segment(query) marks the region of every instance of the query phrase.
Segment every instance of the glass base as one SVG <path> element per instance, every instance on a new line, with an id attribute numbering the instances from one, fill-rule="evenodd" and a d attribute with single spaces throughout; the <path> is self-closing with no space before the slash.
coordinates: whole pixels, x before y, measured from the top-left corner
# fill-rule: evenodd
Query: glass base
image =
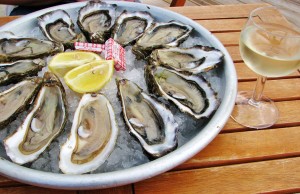
<path id="1" fill-rule="evenodd" d="M 279 115 L 278 110 L 276 106 L 273 101 L 268 98 L 264 96 L 262 96 L 261 101 L 257 102 L 251 100 L 253 93 L 254 92 L 242 91 L 238 93 L 236 99 L 235 106 L 231 116 L 236 122 L 242 125 L 250 128 L 261 129 L 269 127 L 276 123 L 277 120 Z"/>

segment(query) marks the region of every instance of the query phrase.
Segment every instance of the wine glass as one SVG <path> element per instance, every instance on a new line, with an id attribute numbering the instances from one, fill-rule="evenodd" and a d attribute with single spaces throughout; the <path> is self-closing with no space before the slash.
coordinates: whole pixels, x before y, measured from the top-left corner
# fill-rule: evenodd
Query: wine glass
<path id="1" fill-rule="evenodd" d="M 267 6 L 265 7 L 257 8 L 251 12 L 247 22 L 241 33 L 240 40 L 240 51 L 242 58 L 247 66 L 259 75 L 257 81 L 255 88 L 253 92 L 245 91 L 238 92 L 234 109 L 231 116 L 234 120 L 244 126 L 259 129 L 266 128 L 273 125 L 278 120 L 278 110 L 272 100 L 262 95 L 265 84 L 268 77 L 278 77 L 290 74 L 300 67 L 300 29 L 299 20 L 300 16 L 299 12 L 295 12 L 288 10 L 279 9 L 273 6 Z"/>

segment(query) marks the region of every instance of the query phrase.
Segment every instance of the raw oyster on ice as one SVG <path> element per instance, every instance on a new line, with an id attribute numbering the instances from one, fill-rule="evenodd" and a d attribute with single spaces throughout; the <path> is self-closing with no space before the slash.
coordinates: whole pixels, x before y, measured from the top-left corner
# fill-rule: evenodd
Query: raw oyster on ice
<path id="1" fill-rule="evenodd" d="M 4 32 L 0 33 L 0 62 L 5 62 L 14 61 L 22 59 L 29 59 L 42 57 L 55 54 L 64 50 L 62 44 L 51 41 L 43 40 L 32 38 L 23 38 L 15 36 L 13 33 L 9 32 Z"/>
<path id="2" fill-rule="evenodd" d="M 36 59 L 32 60 L 21 60 L 14 62 L 8 63 L 4 63 L 0 64 L 0 85 L 5 85 L 10 83 L 14 83 L 17 81 L 21 80 L 26 77 L 37 75 L 37 74 L 45 65 L 45 61 L 41 59 Z"/>
<path id="3" fill-rule="evenodd" d="M 48 39 L 52 41 L 61 43 L 64 45 L 65 49 L 70 48 L 74 48 L 74 42 L 86 42 L 86 40 L 83 34 L 81 33 L 76 33 L 74 29 L 74 25 L 69 15 L 66 11 L 62 10 L 56 10 L 49 12 L 38 17 L 38 23 L 40 28 L 43 33 Z"/>
<path id="4" fill-rule="evenodd" d="M 60 156 L 59 167 L 62 172 L 69 174 L 80 174 L 89 172 L 94 170 L 104 163 L 114 148 L 118 134 L 118 129 L 113 109 L 107 98 L 101 94 L 84 94 L 76 110 L 74 117 L 70 135 L 65 144 L 62 145 L 60 152 Z"/>
<path id="5" fill-rule="evenodd" d="M 123 115 L 125 122 L 129 129 L 129 132 L 135 137 L 136 137 L 146 152 L 155 158 L 160 157 L 174 150 L 177 146 L 177 124 L 170 110 L 168 109 L 161 103 L 153 97 L 147 94 L 140 88 L 134 83 L 126 79 L 122 79 L 117 81 L 118 89 L 118 95 L 120 99 L 122 105 L 122 109 Z"/>
<path id="6" fill-rule="evenodd" d="M 218 108 L 219 102 L 214 91 L 202 76 L 198 75 L 185 75 L 173 70 L 168 69 L 161 66 L 147 66 L 145 69 L 145 76 L 149 91 L 155 94 L 173 102 L 182 112 L 185 112 L 197 119 L 203 118 L 207 118 Z"/>
<path id="7" fill-rule="evenodd" d="M 36 77 L 32 77 L 34 78 L 29 78 L 20 82 L 14 86 L 7 90 L 1 93 L 0 94 L 0 127 L 2 128 L 15 118 L 18 114 L 19 113 L 23 111 L 27 108 L 29 107 L 30 103 L 37 93 L 42 83 L 42 78 Z"/>
<path id="8" fill-rule="evenodd" d="M 117 19 L 114 26 L 114 31 L 113 29 L 112 35 L 113 39 L 123 46 L 126 46 L 132 43 L 140 37 L 141 37 L 145 30 L 147 30 L 152 24 L 154 20 L 150 13 L 144 11 L 136 12 L 127 12 L 126 10 L 122 12 L 122 13 Z"/>
<path id="9" fill-rule="evenodd" d="M 197 74 L 201 72 L 206 72 L 214 68 L 223 61 L 223 56 L 224 56 L 222 52 L 212 47 L 198 45 L 190 48 L 179 48 L 177 47 L 161 49 L 157 49 L 152 52 L 149 58 L 150 64 L 155 65 L 161 65 L 175 70 L 181 72 L 189 72 L 193 74 Z"/>
<path id="10" fill-rule="evenodd" d="M 77 18 L 77 23 L 81 30 L 85 35 L 88 40 L 93 43 L 104 43 L 109 37 L 116 18 L 116 11 L 117 5 L 113 4 L 108 4 L 104 2 L 99 2 L 89 1 L 86 5 L 79 10 L 78 19 Z"/>
<path id="11" fill-rule="evenodd" d="M 140 59 L 144 59 L 145 58 L 155 49 L 162 48 L 175 47 L 182 43 L 183 41 L 187 39 L 193 28 L 191 26 L 180 23 L 179 22 L 171 21 L 172 22 L 164 23 L 156 23 L 154 24 L 149 28 L 145 32 L 132 48 L 133 53 Z"/>
<path id="12" fill-rule="evenodd" d="M 62 85 L 57 77 L 53 74 L 47 71 L 44 76 L 44 81 L 42 86 L 35 100 L 31 110 L 25 119 L 22 125 L 18 128 L 16 132 L 4 140 L 5 149 L 7 154 L 14 163 L 23 164 L 35 160 L 47 147 L 56 136 L 61 132 L 64 127 L 67 120 L 67 114 L 65 96 L 65 92 Z"/>

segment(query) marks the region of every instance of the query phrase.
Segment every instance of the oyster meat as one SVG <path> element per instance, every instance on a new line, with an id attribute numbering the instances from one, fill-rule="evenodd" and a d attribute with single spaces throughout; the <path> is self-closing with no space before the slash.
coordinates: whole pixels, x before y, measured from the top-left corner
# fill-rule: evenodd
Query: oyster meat
<path id="1" fill-rule="evenodd" d="M 4 140 L 5 149 L 7 154 L 14 163 L 23 164 L 35 160 L 46 148 L 57 135 L 61 132 L 65 125 L 67 118 L 65 95 L 64 89 L 59 80 L 55 75 L 47 71 L 44 76 L 44 81 L 42 86 L 34 102 L 33 106 L 31 110 L 25 119 L 22 125 L 18 128 L 16 132 Z"/>
<path id="2" fill-rule="evenodd" d="M 156 23 L 149 28 L 145 32 L 132 48 L 133 53 L 138 57 L 136 58 L 142 59 L 146 58 L 154 49 L 162 48 L 175 47 L 182 43 L 183 41 L 187 39 L 193 28 L 191 26 L 180 23 L 179 22 L 171 21 L 172 22 L 164 23 Z"/>
<path id="3" fill-rule="evenodd" d="M 181 72 L 189 72 L 193 74 L 197 74 L 201 72 L 206 72 L 214 68 L 223 61 L 223 56 L 224 56 L 222 52 L 212 47 L 198 45 L 190 48 L 179 48 L 177 47 L 161 49 L 154 50 L 151 54 L 149 58 L 150 64 L 155 65 L 161 65 L 175 70 Z"/>
<path id="4" fill-rule="evenodd" d="M 147 30 L 152 24 L 154 20 L 150 13 L 144 11 L 136 12 L 128 12 L 125 10 L 117 19 L 114 26 L 114 31 L 113 29 L 112 35 L 113 39 L 123 46 L 126 46 L 132 43 L 136 40 L 141 37 L 145 30 Z"/>
<path id="5" fill-rule="evenodd" d="M 38 17 L 38 23 L 40 28 L 43 33 L 48 39 L 52 41 L 61 43 L 64 45 L 65 49 L 70 48 L 74 48 L 74 42 L 86 42 L 86 40 L 83 34 L 81 33 L 75 33 L 74 26 L 74 25 L 69 15 L 66 11 L 62 10 L 56 10 L 49 12 Z"/>
<path id="6" fill-rule="evenodd" d="M 50 41 L 36 39 L 34 38 L 23 38 L 14 36 L 11 32 L 5 32 L 1 34 L 0 35 L 0 62 L 7 62 L 14 61 L 22 59 L 29 59 L 42 57 L 50 55 L 55 54 L 64 50 L 62 45 L 63 44 Z"/>
<path id="7" fill-rule="evenodd" d="M 154 93 L 159 96 L 161 96 L 168 100 L 172 101 L 182 112 L 185 112 L 197 119 L 203 118 L 207 118 L 218 108 L 219 102 L 214 91 L 202 76 L 198 75 L 185 75 L 173 70 L 168 69 L 161 66 L 147 66 L 145 69 L 145 76 L 149 91 Z"/>
<path id="8" fill-rule="evenodd" d="M 104 43 L 109 37 L 116 18 L 116 11 L 117 5 L 113 4 L 108 4 L 104 2 L 99 2 L 89 1 L 86 5 L 79 10 L 78 19 L 77 18 L 77 23 L 81 30 L 85 35 L 90 42 L 95 43 Z"/>
<path id="9" fill-rule="evenodd" d="M 62 172 L 69 174 L 80 174 L 89 172 L 95 170 L 102 164 L 103 164 L 113 150 L 115 145 L 118 134 L 118 129 L 113 109 L 107 98 L 101 94 L 84 94 L 76 110 L 74 117 L 70 135 L 65 144 L 62 145 L 60 152 L 60 157 L 59 166 Z"/>
<path id="10" fill-rule="evenodd" d="M 122 106 L 122 110 L 125 122 L 128 127 L 131 134 L 136 137 L 146 152 L 155 158 L 160 157 L 168 153 L 173 150 L 177 147 L 177 124 L 170 110 L 168 109 L 161 103 L 153 97 L 148 95 L 144 92 L 134 83 L 125 79 L 117 81 L 118 89 L 118 95 L 120 99 Z"/>
<path id="11" fill-rule="evenodd" d="M 21 60 L 14 62 L 8 63 L 4 63 L 0 64 L 0 85 L 3 85 L 16 82 L 16 81 L 20 80 L 25 77 L 37 75 L 37 74 L 45 65 L 45 61 L 41 59 L 35 59 L 33 60 Z"/>
<path id="12" fill-rule="evenodd" d="M 42 79 L 38 77 L 33 77 L 35 78 L 29 78 L 20 82 L 9 89 L 1 93 L 0 94 L 0 126 L 1 128 L 8 124 L 11 121 L 21 112 L 27 108 L 32 100 L 35 96 L 39 89 L 42 83 Z"/>

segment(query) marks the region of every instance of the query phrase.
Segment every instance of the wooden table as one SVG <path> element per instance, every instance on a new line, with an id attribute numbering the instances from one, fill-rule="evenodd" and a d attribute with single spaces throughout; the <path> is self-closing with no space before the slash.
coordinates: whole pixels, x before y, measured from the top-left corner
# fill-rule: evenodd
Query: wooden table
<path id="1" fill-rule="evenodd" d="M 230 119 L 219 135 L 205 149 L 183 164 L 170 171 L 150 179 L 133 184 L 109 189 L 89 191 L 68 191 L 47 189 L 23 184 L 0 176 L 0 193 L 13 194 L 27 193 L 34 194 L 56 192 L 54 193 L 103 194 L 150 194 L 163 193 L 167 194 L 180 193 L 214 193 L 218 192 L 231 193 L 300 192 L 300 72 L 296 72 L 290 75 L 279 78 L 271 78 L 267 83 L 264 93 L 275 101 L 280 113 L 280 117 L 277 123 L 269 129 L 259 130 L 248 129 L 236 123 Z M 239 53 L 238 44 L 240 32 L 250 11 L 264 4 L 250 4 L 248 5 L 228 5 L 193 7 L 178 7 L 169 9 L 191 18 L 208 29 L 216 35 L 226 47 L 230 53 L 235 63 L 239 79 L 238 90 L 252 90 L 257 76 L 244 65 Z M 15 17 L 2 17 L 0 21 L 0 26 L 16 18 Z"/>

